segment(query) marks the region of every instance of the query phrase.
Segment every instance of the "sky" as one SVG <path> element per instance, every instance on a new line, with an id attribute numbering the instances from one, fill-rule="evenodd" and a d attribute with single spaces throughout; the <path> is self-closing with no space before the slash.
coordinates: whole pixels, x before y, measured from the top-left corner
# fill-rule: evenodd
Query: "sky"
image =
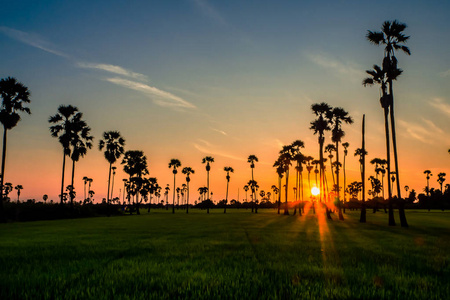
<path id="1" fill-rule="evenodd" d="M 143 150 L 148 160 L 150 176 L 157 177 L 160 185 L 173 184 L 173 175 L 168 165 L 171 158 L 180 159 L 182 167 L 189 166 L 195 170 L 191 183 L 191 202 L 198 197 L 197 188 L 206 185 L 206 171 L 200 160 L 206 156 L 213 156 L 210 189 L 215 200 L 224 198 L 226 188 L 225 165 L 235 168 L 230 181 L 230 199 L 243 199 L 242 187 L 252 178 L 247 158 L 252 153 L 260 159 L 254 170 L 260 189 L 267 191 L 278 181 L 273 165 L 282 146 L 299 139 L 306 143 L 302 153 L 318 158 L 317 138 L 309 128 L 314 118 L 310 108 L 313 103 L 324 102 L 347 109 L 355 124 L 342 126 L 346 134 L 343 140 L 350 144 L 347 160 L 347 182 L 360 180 L 358 159 L 353 156 L 355 149 L 361 146 L 361 115 L 366 114 L 366 139 L 367 159 L 386 157 L 383 116 L 378 87 L 362 87 L 365 71 L 382 60 L 383 48 L 372 45 L 364 38 L 368 30 L 379 30 L 384 21 L 396 19 L 407 24 L 411 57 L 398 52 L 399 65 L 404 71 L 394 86 L 396 123 L 399 156 L 400 184 L 422 192 L 426 184 L 424 169 L 432 170 L 431 187 L 438 188 L 436 180 L 438 172 L 450 174 L 448 150 L 450 146 L 450 63 L 449 52 L 450 2 L 440 1 L 370 1 L 219 1 L 194 0 L 164 1 L 17 1 L 4 2 L 0 11 L 0 78 L 15 77 L 31 90 L 31 115 L 24 115 L 17 127 L 9 131 L 5 182 L 24 185 L 20 198 L 41 200 L 44 193 L 57 202 L 60 188 L 62 164 L 62 146 L 50 136 L 48 118 L 56 113 L 59 105 L 74 105 L 81 111 L 95 138 L 93 147 L 75 166 L 75 185 L 78 200 L 83 198 L 83 176 L 92 177 L 96 202 L 106 197 L 108 164 L 98 149 L 98 142 L 104 131 L 118 130 L 126 141 L 126 150 Z M 119 160 L 113 197 L 119 196 L 122 180 L 127 177 Z M 177 177 L 177 187 L 186 181 L 180 173 Z M 368 176 L 374 175 L 373 166 L 367 163 Z M 67 167 L 66 178 L 70 178 L 71 167 Z M 325 143 L 332 141 L 327 134 Z M 10 198 L 17 199 L 14 191 Z"/>

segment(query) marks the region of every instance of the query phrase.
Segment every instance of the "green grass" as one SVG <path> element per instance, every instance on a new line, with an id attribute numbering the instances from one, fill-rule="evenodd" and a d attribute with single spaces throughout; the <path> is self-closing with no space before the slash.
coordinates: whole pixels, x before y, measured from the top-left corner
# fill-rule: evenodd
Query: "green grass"
<path id="1" fill-rule="evenodd" d="M 347 212 L 345 221 L 327 221 L 312 214 L 303 217 L 278 215 L 272 210 L 262 210 L 256 215 L 247 210 L 228 210 L 227 215 L 218 209 L 207 215 L 205 211 L 192 210 L 189 215 L 179 211 L 174 215 L 165 211 L 157 211 L 139 216 L 129 216 L 0 224 L 0 299 L 48 298 L 99 299 L 155 298 L 172 299 L 179 298 L 240 299 L 293 298 L 344 299 L 348 298 L 383 299 L 446 299 L 450 294 L 450 212 L 407 211 L 407 217 L 411 228 L 387 227 L 387 214 L 367 212 L 367 224 L 359 224 L 359 212 Z"/>

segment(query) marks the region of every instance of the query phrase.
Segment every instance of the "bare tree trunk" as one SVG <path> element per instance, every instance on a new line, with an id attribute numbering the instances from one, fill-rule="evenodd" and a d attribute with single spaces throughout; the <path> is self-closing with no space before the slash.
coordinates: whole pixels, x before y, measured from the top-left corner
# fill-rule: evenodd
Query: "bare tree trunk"
<path id="1" fill-rule="evenodd" d="M 339 166 L 339 142 L 336 142 L 336 184 L 337 201 L 338 205 L 338 212 L 339 220 L 344 220 L 344 219 L 341 208 L 340 197 L 340 193 L 339 188 L 340 184 L 339 171 L 340 171 Z"/>
<path id="2" fill-rule="evenodd" d="M 4 176 L 5 169 L 6 155 L 7 135 L 7 130 L 4 126 L 3 144 L 2 153 L 2 162 L 0 178 L 0 222 L 4 223 L 5 221 L 6 223 L 6 217 L 4 209 L 3 201 L 4 195 L 3 196 Z"/>
<path id="3" fill-rule="evenodd" d="M 362 170 L 361 174 L 362 186 L 362 205 L 361 209 L 360 222 L 362 223 L 366 223 L 366 217 L 365 196 L 365 115 L 363 115 L 362 126 Z"/>
<path id="4" fill-rule="evenodd" d="M 66 152 L 64 148 L 63 149 L 63 159 L 62 174 L 61 189 L 60 200 L 60 204 L 63 204 L 64 192 L 64 182 L 65 168 L 66 156 Z"/>
<path id="5" fill-rule="evenodd" d="M 289 170 L 287 170 L 286 173 L 286 180 L 285 197 L 285 202 L 284 215 L 289 215 L 288 206 L 288 182 L 289 174 Z"/>
<path id="6" fill-rule="evenodd" d="M 387 160 L 387 169 L 388 179 L 390 176 L 391 167 L 390 152 L 390 139 L 389 134 L 388 113 L 388 107 L 384 108 L 385 129 L 386 141 L 386 148 L 387 154 L 386 152 Z M 391 186 L 388 182 L 388 222 L 389 226 L 396 226 L 395 222 L 393 210 L 393 203 Z"/>

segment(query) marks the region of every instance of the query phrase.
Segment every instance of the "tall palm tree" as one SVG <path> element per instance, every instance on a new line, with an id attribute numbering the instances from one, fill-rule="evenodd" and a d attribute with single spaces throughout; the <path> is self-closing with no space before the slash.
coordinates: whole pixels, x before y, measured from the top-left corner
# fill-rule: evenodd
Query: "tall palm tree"
<path id="1" fill-rule="evenodd" d="M 228 167 L 224 167 L 224 171 L 225 171 L 227 175 L 226 176 L 227 183 L 226 194 L 225 204 L 224 209 L 224 213 L 226 213 L 226 206 L 228 202 L 228 192 L 230 177 L 230 173 L 233 173 L 234 171 L 235 170 L 231 167 L 227 166 Z"/>
<path id="2" fill-rule="evenodd" d="M 86 201 L 87 197 L 86 189 L 86 185 L 88 181 L 89 178 L 86 176 L 85 175 L 82 179 L 84 183 L 84 201 Z"/>
<path id="3" fill-rule="evenodd" d="M 206 200 L 210 200 L 210 195 L 209 178 L 210 166 L 211 165 L 209 164 L 214 162 L 214 158 L 210 156 L 207 156 L 202 159 L 202 163 L 206 163 L 207 179 L 207 191 L 208 199 Z M 207 206 L 207 212 L 209 215 L 209 203 Z"/>
<path id="4" fill-rule="evenodd" d="M 24 106 L 24 104 L 30 103 L 30 92 L 27 87 L 12 77 L 8 77 L 0 80 L 0 95 L 2 99 L 2 103 L 0 109 L 0 122 L 2 123 L 4 130 L 3 137 L 2 160 L 0 179 L 0 221 L 2 222 L 6 221 L 3 209 L 3 190 L 6 159 L 7 137 L 7 131 L 17 126 L 17 125 L 21 118 L 19 113 L 24 113 L 31 114 L 31 110 L 27 107 Z"/>
<path id="5" fill-rule="evenodd" d="M 93 136 L 90 135 L 90 131 L 91 129 L 84 120 L 81 120 L 82 115 L 81 113 L 78 115 L 81 119 L 75 118 L 72 123 L 72 135 L 70 145 L 72 149 L 71 151 L 72 167 L 71 188 L 73 189 L 75 188 L 74 183 L 75 167 L 75 163 L 79 161 L 80 158 L 86 156 L 87 150 L 92 148 L 92 144 Z M 70 192 L 71 200 L 70 204 L 73 209 L 73 202 L 75 194 L 76 193 Z"/>
<path id="6" fill-rule="evenodd" d="M 249 189 L 249 186 L 248 185 L 244 185 L 244 187 L 243 188 L 246 194 L 246 197 L 245 201 L 248 202 L 248 194 L 247 193 Z"/>
<path id="7" fill-rule="evenodd" d="M 440 184 L 440 188 L 442 194 L 443 192 L 443 183 L 444 183 L 446 179 L 445 180 L 446 173 L 440 172 L 442 173 L 440 173 L 436 176 L 438 176 L 437 182 Z"/>
<path id="8" fill-rule="evenodd" d="M 300 140 L 295 140 L 291 145 L 292 153 L 292 157 L 293 159 L 296 163 L 295 169 L 296 173 L 295 196 L 295 202 L 299 202 L 299 194 L 301 186 L 300 183 L 302 167 L 302 162 L 304 159 L 304 157 L 300 150 L 302 148 L 304 148 L 304 142 Z M 301 217 L 302 211 L 301 213 L 302 207 L 299 206 L 299 214 Z M 302 191 L 301 195 L 302 193 L 303 195 L 303 189 Z"/>
<path id="9" fill-rule="evenodd" d="M 111 192 L 111 199 L 114 199 L 113 189 L 114 187 L 114 180 L 116 172 L 117 167 L 113 166 L 115 167 L 112 167 L 112 177 Z"/>
<path id="10" fill-rule="evenodd" d="M 332 141 L 335 142 L 336 164 L 336 187 L 335 191 L 337 196 L 337 200 L 339 216 L 339 220 L 344 220 L 341 208 L 340 197 L 340 191 L 339 193 L 340 186 L 340 182 L 339 177 L 340 173 L 339 150 L 339 145 L 345 133 L 342 129 L 342 123 L 349 124 L 353 124 L 353 119 L 349 116 L 348 112 L 343 109 L 344 108 L 336 107 L 330 112 L 329 120 L 330 118 L 332 125 Z"/>
<path id="11" fill-rule="evenodd" d="M 109 165 L 108 186 L 107 197 L 107 204 L 110 200 L 110 182 L 111 176 L 112 166 L 124 153 L 125 140 L 122 137 L 119 131 L 107 131 L 103 133 L 103 138 L 99 142 L 99 151 L 105 149 L 104 154 L 105 159 L 108 161 Z"/>
<path id="12" fill-rule="evenodd" d="M 255 180 L 249 180 L 249 182 L 247 184 L 250 188 L 252 191 L 252 202 L 254 206 L 254 212 L 257 213 L 257 207 L 258 209 L 257 202 L 256 191 L 258 190 L 259 186 Z"/>
<path id="13" fill-rule="evenodd" d="M 57 138 L 63 147 L 63 161 L 62 172 L 61 189 L 60 198 L 61 204 L 63 203 L 64 185 L 64 180 L 65 166 L 66 156 L 71 154 L 70 144 L 73 136 L 72 131 L 73 131 L 72 126 L 73 127 L 72 123 L 77 120 L 81 119 L 81 114 L 75 106 L 69 105 L 62 105 L 58 107 L 58 112 L 54 115 L 49 118 L 48 122 L 55 125 L 50 126 L 51 136 Z"/>
<path id="14" fill-rule="evenodd" d="M 404 201 L 402 200 L 401 193 L 399 175 L 398 160 L 396 140 L 394 105 L 393 86 L 393 82 L 402 72 L 397 66 L 397 59 L 395 55 L 395 50 L 400 50 L 408 55 L 412 54 L 409 49 L 405 44 L 409 40 L 409 36 L 404 35 L 403 31 L 407 28 L 407 25 L 394 20 L 395 21 L 385 21 L 382 26 L 380 32 L 374 32 L 369 30 L 366 36 L 368 41 L 376 45 L 385 45 L 384 52 L 383 68 L 387 74 L 387 82 L 389 86 L 389 96 L 390 116 L 392 136 L 395 168 L 396 172 L 398 198 L 400 202 L 399 209 L 400 222 L 402 227 L 408 227 L 404 209 Z"/>
<path id="15" fill-rule="evenodd" d="M 311 156 L 306 156 L 304 160 L 304 165 L 305 163 L 308 174 L 308 177 L 309 191 L 311 191 L 310 174 L 314 167 L 313 166 L 311 163 L 315 159 Z"/>
<path id="16" fill-rule="evenodd" d="M 185 167 L 182 169 L 182 173 L 186 175 L 187 191 L 187 198 L 186 213 L 188 213 L 189 201 L 189 191 L 190 174 L 195 174 L 195 171 L 190 167 Z"/>
<path id="17" fill-rule="evenodd" d="M 346 183 L 346 156 L 348 155 L 348 151 L 349 143 L 347 142 L 343 142 L 342 145 L 344 149 L 343 169 L 344 179 L 343 189 L 344 197 L 344 214 L 345 212 L 346 195 L 346 191 L 345 187 L 347 186 Z"/>
<path id="18" fill-rule="evenodd" d="M 335 173 L 333 169 L 333 156 L 334 158 L 333 152 L 336 152 L 336 148 L 334 144 L 329 144 L 325 146 L 324 150 L 327 154 L 328 152 L 328 157 L 330 161 L 331 174 L 332 174 L 333 185 L 335 185 Z"/>
<path id="19" fill-rule="evenodd" d="M 322 195 L 324 192 L 324 167 L 323 150 L 325 139 L 324 132 L 330 130 L 330 121 L 328 117 L 332 109 L 332 107 L 328 104 L 324 102 L 320 103 L 312 104 L 311 108 L 314 114 L 316 115 L 317 119 L 316 119 L 310 123 L 311 125 L 310 129 L 314 131 L 314 134 L 318 134 L 319 152 L 319 160 L 320 166 L 319 175 L 319 185 L 320 189 L 319 200 L 322 201 Z"/>
<path id="20" fill-rule="evenodd" d="M 143 152 L 138 150 L 130 150 L 126 151 L 122 160 L 122 164 L 124 165 L 124 172 L 129 175 L 129 181 L 130 183 L 132 178 L 134 175 L 139 179 L 135 181 L 139 182 L 143 176 L 148 174 L 147 159 Z M 137 214 L 140 214 L 139 209 L 139 203 L 138 198 L 135 202 L 135 205 Z M 130 193 L 128 193 L 128 202 L 130 202 Z M 130 211 L 131 214 L 131 208 Z"/>
<path id="21" fill-rule="evenodd" d="M 88 195 L 91 195 L 89 193 L 91 189 L 91 187 L 93 180 L 92 178 L 88 178 L 87 180 L 88 184 Z M 88 197 L 89 199 L 89 196 Z"/>
<path id="22" fill-rule="evenodd" d="M 252 174 L 252 181 L 254 181 L 254 174 L 255 162 L 258 162 L 258 157 L 257 159 L 256 155 L 249 155 L 248 160 L 247 162 L 250 163 L 251 170 Z M 256 190 L 252 189 L 252 199 L 255 199 L 255 191 Z M 254 201 L 252 201 L 252 213 L 254 210 Z"/>
<path id="23" fill-rule="evenodd" d="M 284 215 L 289 215 L 288 206 L 288 188 L 289 170 L 292 163 L 291 162 L 293 157 L 292 154 L 292 149 L 291 145 L 286 145 L 288 146 L 283 146 L 282 150 L 278 153 L 280 154 L 279 158 L 280 162 L 280 166 L 282 166 L 285 174 L 286 179 L 285 188 L 285 202 Z"/>
<path id="24" fill-rule="evenodd" d="M 178 167 L 181 167 L 181 162 L 177 159 L 171 159 L 168 165 L 169 168 L 173 168 L 172 171 L 174 176 L 173 195 L 173 203 L 172 212 L 174 215 L 175 211 L 175 201 L 176 183 L 176 175 L 178 171 L 177 170 Z"/>
<path id="25" fill-rule="evenodd" d="M 430 170 L 425 170 L 423 173 L 426 175 L 427 183 L 426 191 L 428 197 L 429 195 L 429 190 L 430 192 L 429 185 L 429 180 L 432 175 L 433 175 Z"/>
<path id="26" fill-rule="evenodd" d="M 388 120 L 389 110 L 391 99 L 387 93 L 387 75 L 385 70 L 374 64 L 373 70 L 368 70 L 365 72 L 372 77 L 368 77 L 363 80 L 363 86 L 378 84 L 380 85 L 381 92 L 380 103 L 383 109 L 384 113 L 385 132 L 386 142 L 387 173 L 390 174 L 391 167 L 390 152 L 390 141 L 389 124 Z M 395 221 L 393 211 L 393 203 L 391 187 L 388 183 L 389 223 L 390 226 L 395 226 Z"/>
<path id="27" fill-rule="evenodd" d="M 22 191 L 23 187 L 22 185 L 16 185 L 15 188 L 17 191 L 17 203 L 19 203 L 20 199 L 21 189 Z M 442 184 L 441 185 L 442 187 Z"/>

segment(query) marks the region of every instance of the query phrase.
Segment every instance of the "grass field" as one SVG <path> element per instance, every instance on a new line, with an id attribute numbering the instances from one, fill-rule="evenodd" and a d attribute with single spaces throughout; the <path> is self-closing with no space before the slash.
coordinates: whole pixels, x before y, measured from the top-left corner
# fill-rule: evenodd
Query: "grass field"
<path id="1" fill-rule="evenodd" d="M 359 212 L 347 212 L 345 221 L 327 221 L 322 213 L 309 213 L 302 217 L 277 215 L 274 210 L 260 210 L 257 215 L 245 210 L 214 211 L 208 215 L 204 211 L 192 210 L 188 216 L 180 210 L 174 215 L 165 211 L 156 211 L 138 216 L 128 216 L 0 224 L 0 299 L 52 298 L 95 299 L 155 298 L 172 299 L 179 298 L 240 299 L 295 298 L 340 299 L 353 298 L 376 299 L 448 299 L 450 292 L 450 212 L 406 211 L 410 228 L 387 227 L 387 214 L 368 212 L 366 224 L 359 224 Z"/>

